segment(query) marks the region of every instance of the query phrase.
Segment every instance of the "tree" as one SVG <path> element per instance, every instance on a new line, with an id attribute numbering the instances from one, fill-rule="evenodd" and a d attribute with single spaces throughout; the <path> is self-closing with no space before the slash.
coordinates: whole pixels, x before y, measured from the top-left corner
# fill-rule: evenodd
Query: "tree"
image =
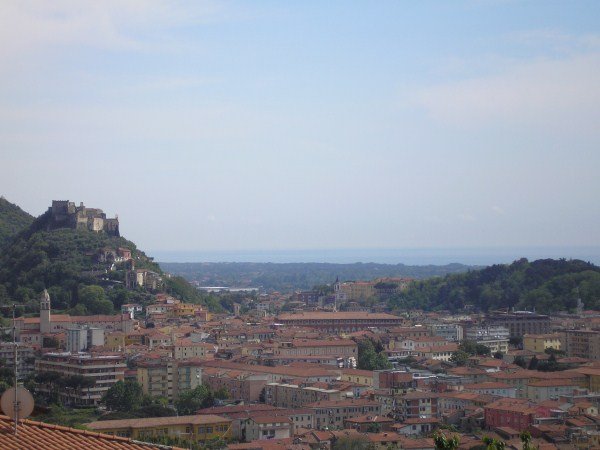
<path id="1" fill-rule="evenodd" d="M 527 431 L 521 432 L 520 439 L 522 442 L 522 450 L 538 450 L 539 447 L 533 445 L 531 441 L 532 441 L 532 439 L 531 434 Z"/>
<path id="2" fill-rule="evenodd" d="M 483 442 L 486 446 L 486 450 L 504 450 L 506 446 L 505 442 L 495 439 L 486 436 L 486 437 L 483 438 Z"/>
<path id="3" fill-rule="evenodd" d="M 114 411 L 129 411 L 137 409 L 141 406 L 143 397 L 142 388 L 140 384 L 134 381 L 118 381 L 107 391 L 102 400 L 108 409 Z"/>
<path id="4" fill-rule="evenodd" d="M 214 396 L 216 399 L 223 400 L 230 398 L 230 394 L 226 387 L 221 387 L 214 392 Z"/>
<path id="5" fill-rule="evenodd" d="M 491 353 L 490 348 L 482 344 L 478 344 L 477 342 L 473 341 L 465 340 L 459 345 L 459 349 L 473 356 L 489 356 Z"/>
<path id="6" fill-rule="evenodd" d="M 89 286 L 81 286 L 78 292 L 79 302 L 84 305 L 89 312 L 93 314 L 112 314 L 114 310 L 112 302 L 106 298 L 105 290 L 101 286 L 93 285 Z"/>
<path id="7" fill-rule="evenodd" d="M 502 360 L 504 356 L 504 354 L 502 352 L 498 351 L 493 354 L 493 357 L 496 359 Z"/>
<path id="8" fill-rule="evenodd" d="M 527 366 L 527 362 L 525 358 L 523 356 L 519 355 L 514 358 L 514 364 L 519 366 L 522 368 L 526 368 Z"/>
<path id="9" fill-rule="evenodd" d="M 450 362 L 452 362 L 458 366 L 465 366 L 470 356 L 467 352 L 460 350 L 454 352 L 453 353 L 450 358 Z"/>
<path id="10" fill-rule="evenodd" d="M 180 415 L 188 415 L 195 414 L 197 410 L 204 408 L 210 407 L 214 405 L 214 395 L 211 389 L 205 385 L 199 385 L 195 389 L 182 392 L 175 404 L 177 410 Z"/>
<path id="11" fill-rule="evenodd" d="M 363 339 L 358 342 L 358 368 L 364 370 L 379 370 L 392 368 L 391 364 L 383 352 L 384 351 L 377 352 L 375 345 L 371 339 Z"/>
<path id="12" fill-rule="evenodd" d="M 529 370 L 537 370 L 539 361 L 535 355 L 531 358 L 528 367 Z"/>
<path id="13" fill-rule="evenodd" d="M 454 450 L 458 449 L 459 443 L 459 438 L 455 435 L 450 438 L 448 438 L 443 432 L 439 431 L 434 435 L 434 444 L 436 450 Z"/>

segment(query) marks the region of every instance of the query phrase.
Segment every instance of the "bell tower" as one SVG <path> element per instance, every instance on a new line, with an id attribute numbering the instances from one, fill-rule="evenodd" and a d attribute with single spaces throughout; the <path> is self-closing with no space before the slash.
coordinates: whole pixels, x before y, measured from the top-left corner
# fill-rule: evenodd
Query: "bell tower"
<path id="1" fill-rule="evenodd" d="M 40 333 L 48 333 L 52 331 L 51 322 L 51 303 L 49 294 L 45 288 L 40 298 Z"/>

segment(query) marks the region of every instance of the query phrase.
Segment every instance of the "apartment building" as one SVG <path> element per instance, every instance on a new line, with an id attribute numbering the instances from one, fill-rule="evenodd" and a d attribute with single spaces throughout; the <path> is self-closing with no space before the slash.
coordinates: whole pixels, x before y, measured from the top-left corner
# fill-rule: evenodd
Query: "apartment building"
<path id="1" fill-rule="evenodd" d="M 97 405 L 105 393 L 118 381 L 123 381 L 126 367 L 124 355 L 80 353 L 47 353 L 35 361 L 35 372 L 54 372 L 66 377 L 74 375 L 79 375 L 94 380 L 94 386 L 87 388 L 80 388 L 66 389 L 59 391 L 59 397 L 65 404 L 84 405 Z M 40 392 L 52 392 L 51 386 L 40 385 Z"/>
<path id="2" fill-rule="evenodd" d="M 33 346 L 17 343 L 17 371 L 19 380 L 22 380 L 34 372 L 35 355 Z M 3 342 L 0 345 L 0 359 L 4 361 L 4 366 L 12 369 L 14 367 L 15 349 L 13 343 Z"/>
<path id="3" fill-rule="evenodd" d="M 546 315 L 542 315 L 525 311 L 502 314 L 491 314 L 486 317 L 486 324 L 489 326 L 503 326 L 509 329 L 510 337 L 520 337 L 526 334 L 546 334 L 550 333 L 551 321 L 550 317 Z"/>
<path id="4" fill-rule="evenodd" d="M 529 334 L 524 336 L 523 337 L 523 349 L 536 353 L 543 353 L 546 349 L 551 348 L 558 350 L 562 350 L 562 342 L 560 334 Z"/>
<path id="5" fill-rule="evenodd" d="M 98 421 L 87 424 L 89 429 L 111 435 L 130 438 L 142 441 L 165 436 L 182 439 L 194 443 L 201 443 L 215 439 L 229 439 L 231 435 L 231 420 L 224 417 L 213 415 L 192 415 L 188 416 L 148 418 Z"/>
<path id="6" fill-rule="evenodd" d="M 586 330 L 565 330 L 565 350 L 568 357 L 577 357 L 595 360 L 600 360 L 600 331 Z"/>
<path id="7" fill-rule="evenodd" d="M 267 383 L 264 389 L 264 397 L 265 403 L 284 408 L 298 408 L 310 403 L 321 401 L 338 401 L 342 399 L 342 392 L 335 389 L 325 389 L 309 386 L 292 384 L 276 383 Z"/>
<path id="8" fill-rule="evenodd" d="M 179 361 L 164 356 L 164 358 L 143 360 L 138 362 L 137 371 L 137 381 L 142 387 L 143 392 L 153 397 L 160 397 L 165 398 L 171 403 L 176 400 L 181 392 L 194 389 L 202 383 L 202 369 L 198 360 L 191 360 Z"/>
<path id="9" fill-rule="evenodd" d="M 381 415 L 381 405 L 375 401 L 364 399 L 353 399 L 349 400 L 327 401 L 317 402 L 305 405 L 305 409 L 311 409 L 314 413 L 315 428 L 320 429 L 340 429 L 344 427 L 344 421 L 350 418 L 371 415 Z"/>

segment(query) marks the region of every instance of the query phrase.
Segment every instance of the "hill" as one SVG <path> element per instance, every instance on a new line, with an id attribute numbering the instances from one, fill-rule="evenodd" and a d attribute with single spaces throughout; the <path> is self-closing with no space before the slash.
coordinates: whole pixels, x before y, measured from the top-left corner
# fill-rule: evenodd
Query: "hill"
<path id="1" fill-rule="evenodd" d="M 0 197 L 0 249 L 7 245 L 10 240 L 20 232 L 25 229 L 34 221 L 34 217 L 29 214 L 16 205 L 10 202 L 3 197 Z"/>
<path id="2" fill-rule="evenodd" d="M 520 259 L 509 265 L 494 265 L 478 270 L 415 282 L 409 288 L 407 292 L 390 300 L 389 305 L 392 309 L 409 309 L 442 310 L 446 309 L 457 311 L 469 306 L 482 311 L 511 308 L 524 309 L 535 309 L 539 312 L 571 311 L 576 309 L 578 297 L 584 302 L 586 308 L 600 310 L 600 267 L 580 260 L 546 259 L 530 262 L 526 259 Z"/>
<path id="3" fill-rule="evenodd" d="M 111 313 L 125 303 L 133 302 L 144 303 L 151 301 L 153 294 L 161 290 L 185 301 L 209 305 L 214 310 L 221 310 L 218 301 L 197 291 L 182 278 L 166 276 L 157 264 L 132 242 L 122 237 L 103 232 L 90 231 L 86 229 L 62 228 L 53 229 L 52 218 L 49 210 L 37 218 L 9 240 L 0 255 L 0 306 L 16 302 L 23 305 L 22 313 L 37 313 L 39 293 L 46 288 L 52 297 L 53 308 L 68 311 L 72 314 L 101 313 Z M 163 280 L 154 288 L 144 287 L 126 288 L 126 273 L 131 269 L 132 261 L 136 269 L 147 269 Z M 131 253 L 131 259 L 114 257 L 120 249 L 128 249 Z M 102 289 L 84 290 L 85 286 L 97 286 Z M 91 292 L 99 293 L 100 298 L 92 298 Z"/>
<path id="4" fill-rule="evenodd" d="M 195 281 L 205 286 L 259 287 L 266 290 L 273 290 L 281 292 L 292 292 L 299 289 L 310 289 L 317 285 L 330 284 L 337 278 L 344 281 L 351 280 L 370 280 L 382 277 L 399 277 L 424 278 L 435 276 L 441 276 L 451 273 L 465 272 L 473 267 L 460 264 L 452 264 L 441 266 L 410 266 L 402 264 L 357 263 L 351 264 L 313 263 L 251 263 L 247 262 L 225 263 L 166 263 L 160 262 L 161 267 L 171 273 L 180 275 L 191 281 Z"/>

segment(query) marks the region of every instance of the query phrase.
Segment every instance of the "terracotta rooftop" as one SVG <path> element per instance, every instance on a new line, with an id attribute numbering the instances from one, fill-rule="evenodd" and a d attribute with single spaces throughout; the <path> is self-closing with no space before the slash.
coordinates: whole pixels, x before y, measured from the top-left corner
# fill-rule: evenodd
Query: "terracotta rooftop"
<path id="1" fill-rule="evenodd" d="M 13 422 L 6 416 L 0 416 L 0 449 L 5 450 L 35 450 L 39 449 L 66 450 L 76 449 L 97 450 L 140 450 L 163 449 L 184 450 L 177 447 L 165 446 L 135 441 L 127 438 L 112 436 L 95 432 L 42 423 L 29 420 L 23 420 L 19 423 L 17 436 L 13 432 Z"/>
<path id="2" fill-rule="evenodd" d="M 401 317 L 385 313 L 350 312 L 303 312 L 296 314 L 282 314 L 278 316 L 277 320 L 367 320 L 374 319 L 397 320 L 402 320 Z"/>

